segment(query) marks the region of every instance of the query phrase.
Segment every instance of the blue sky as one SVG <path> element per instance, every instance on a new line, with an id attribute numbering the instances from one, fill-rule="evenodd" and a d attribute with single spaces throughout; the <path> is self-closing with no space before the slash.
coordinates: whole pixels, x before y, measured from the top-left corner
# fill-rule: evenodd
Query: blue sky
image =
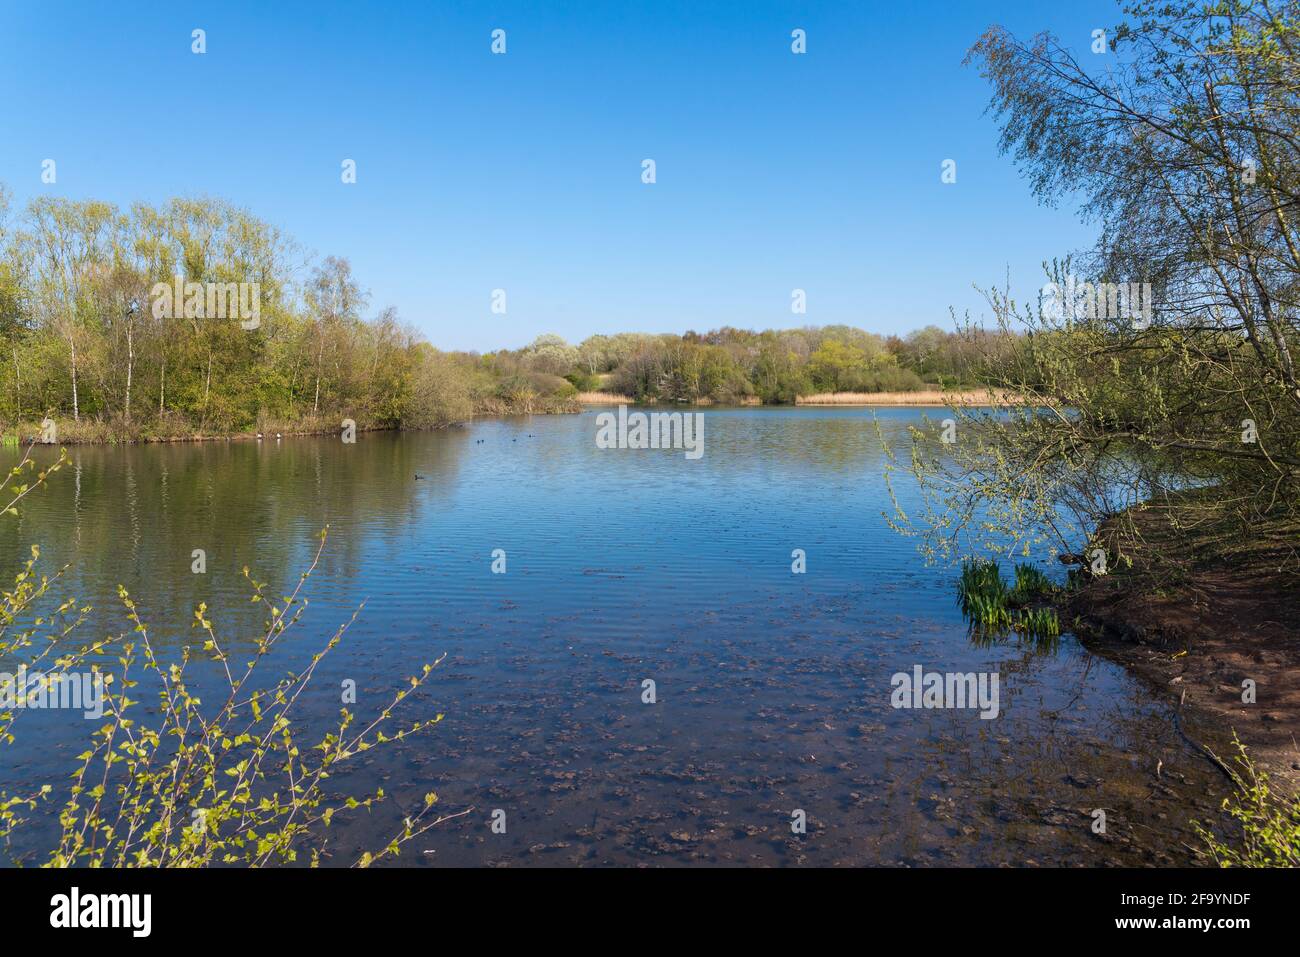
<path id="1" fill-rule="evenodd" d="M 120 203 L 206 194 L 230 199 L 277 225 L 314 254 L 347 256 L 370 295 L 372 312 L 390 304 L 439 347 L 482 350 L 520 346 L 546 331 L 577 341 L 593 332 L 701 330 L 726 324 L 755 328 L 848 323 L 886 334 L 949 321 L 949 307 L 986 311 L 973 285 L 1001 284 L 1010 269 L 1013 286 L 1028 293 L 1042 285 L 1041 261 L 1089 244 L 1092 234 L 1071 209 L 1039 208 L 1009 159 L 998 156 L 985 83 L 960 61 L 981 32 L 995 21 L 1024 36 L 1048 28 L 1086 55 L 1091 32 L 1121 19 L 1112 2 L 705 2 L 443 2 L 73 3 L 0 1 L 0 177 L 21 204 L 42 193 Z M 793 288 L 807 290 L 807 315 L 790 314 Z M 790 32 L 806 29 L 808 53 L 792 55 Z M 56 159 L 58 183 L 41 184 L 41 162 Z M 507 54 L 492 55 L 490 33 L 506 29 Z M 357 184 L 340 183 L 340 163 L 357 162 Z M 506 315 L 489 310 L 495 288 L 508 292 Z M 957 183 L 941 184 L 940 165 L 957 160 Z M 206 30 L 207 53 L 190 52 L 194 28 Z M 657 183 L 640 182 L 644 158 L 656 161 Z"/>

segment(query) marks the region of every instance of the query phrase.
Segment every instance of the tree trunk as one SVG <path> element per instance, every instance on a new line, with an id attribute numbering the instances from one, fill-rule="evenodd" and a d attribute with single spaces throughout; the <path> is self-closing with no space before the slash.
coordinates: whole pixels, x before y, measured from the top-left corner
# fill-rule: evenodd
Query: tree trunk
<path id="1" fill-rule="evenodd" d="M 133 375 L 133 365 L 134 359 L 132 326 L 128 320 L 127 326 L 128 360 L 125 396 L 125 419 L 128 424 L 131 420 L 131 395 Z"/>
<path id="2" fill-rule="evenodd" d="M 77 375 L 77 360 L 74 336 L 69 332 L 68 339 L 70 347 L 71 363 L 71 379 L 74 421 L 75 422 L 79 421 L 79 409 Z"/>
<path id="3" fill-rule="evenodd" d="M 315 394 L 313 406 L 313 415 L 317 414 L 319 409 L 320 386 L 322 369 L 324 344 L 323 334 L 319 341 L 315 385 Z"/>

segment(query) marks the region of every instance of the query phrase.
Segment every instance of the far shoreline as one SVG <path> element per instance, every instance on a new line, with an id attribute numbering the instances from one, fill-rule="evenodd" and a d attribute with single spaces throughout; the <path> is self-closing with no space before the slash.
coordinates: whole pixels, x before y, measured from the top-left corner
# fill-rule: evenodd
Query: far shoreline
<path id="1" fill-rule="evenodd" d="M 756 400 L 728 403 L 706 401 L 691 403 L 664 403 L 641 401 L 629 396 L 610 393 L 585 392 L 572 397 L 572 402 L 561 407 L 513 411 L 486 411 L 464 420 L 429 426 L 411 427 L 357 424 L 356 433 L 395 432 L 425 432 L 524 415 L 552 415 L 579 414 L 586 409 L 624 405 L 649 408 L 736 409 L 752 408 L 779 409 L 816 408 L 952 408 L 958 406 L 985 406 L 1008 401 L 1008 397 L 973 390 L 945 393 L 936 389 L 911 393 L 830 393 L 798 398 L 795 403 L 761 403 Z M 280 438 L 338 435 L 340 426 L 316 427 L 297 424 L 231 432 L 178 432 L 171 434 L 145 434 L 124 430 L 122 425 L 93 420 L 77 422 L 56 420 L 57 441 L 41 442 L 39 421 L 24 421 L 16 429 L 11 426 L 0 430 L 4 446 L 25 447 L 30 444 L 50 446 L 161 444 L 272 440 Z"/>
<path id="2" fill-rule="evenodd" d="M 772 403 L 765 405 L 755 400 L 726 403 L 706 401 L 691 403 L 675 403 L 681 407 L 700 408 L 794 408 L 914 407 L 951 408 L 955 406 L 985 406 L 997 403 L 1014 403 L 1016 397 L 1003 393 L 972 389 L 947 391 L 936 388 L 909 392 L 892 391 L 872 393 L 850 392 L 821 393 L 797 397 L 794 403 Z M 600 392 L 581 392 L 576 399 L 584 406 L 662 406 L 673 407 L 673 403 L 646 402 L 623 394 Z"/>

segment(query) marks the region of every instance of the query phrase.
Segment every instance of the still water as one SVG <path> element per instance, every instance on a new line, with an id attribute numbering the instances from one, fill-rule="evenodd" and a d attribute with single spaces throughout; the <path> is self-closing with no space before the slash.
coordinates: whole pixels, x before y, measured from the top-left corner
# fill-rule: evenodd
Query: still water
<path id="1" fill-rule="evenodd" d="M 70 566 L 56 591 L 93 606 L 88 636 L 127 632 L 115 586 L 130 589 L 164 654 L 201 641 L 188 625 L 201 600 L 227 642 L 255 635 L 263 619 L 241 569 L 286 595 L 310 562 L 321 528 L 331 528 L 303 622 L 277 653 L 297 667 L 364 601 L 364 611 L 304 697 L 304 723 L 337 715 L 343 681 L 356 681 L 358 717 L 369 719 L 423 663 L 447 657 L 398 717 L 447 716 L 431 732 L 375 753 L 335 783 L 358 792 L 381 785 L 394 799 L 386 810 L 335 818 L 326 863 L 351 863 L 359 850 L 381 848 L 426 792 L 437 791 L 444 814 L 474 808 L 403 849 L 398 865 L 1079 865 L 1192 863 L 1190 818 L 1213 818 L 1222 782 L 1174 730 L 1167 705 L 1147 687 L 1066 636 L 1046 655 L 1012 642 L 976 647 L 954 605 L 954 570 L 931 567 L 881 517 L 890 507 L 874 418 L 899 439 L 923 414 L 913 409 L 706 409 L 705 455 L 693 462 L 680 451 L 596 448 L 596 413 L 492 420 L 430 434 L 359 434 L 353 446 L 328 438 L 70 449 L 73 462 L 0 524 L 7 580 L 34 542 L 42 546 L 42 569 Z M 0 786 L 65 779 L 93 723 L 34 712 L 0 756 Z M 973 710 L 892 708 L 892 676 L 920 665 L 927 671 L 998 673 L 1001 710 L 989 721 Z M 806 573 L 791 573 L 793 549 L 806 553 Z M 191 572 L 195 548 L 206 552 L 206 574 Z M 1094 810 L 1105 809 L 1106 834 L 1093 833 Z M 795 810 L 806 815 L 806 834 L 791 832 Z M 496 549 L 505 551 L 506 573 L 492 573 Z M 914 504 L 912 489 L 897 481 L 902 506 Z M 505 834 L 490 828 L 496 810 L 504 811 Z M 654 681 L 655 703 L 644 703 L 646 680 Z"/>

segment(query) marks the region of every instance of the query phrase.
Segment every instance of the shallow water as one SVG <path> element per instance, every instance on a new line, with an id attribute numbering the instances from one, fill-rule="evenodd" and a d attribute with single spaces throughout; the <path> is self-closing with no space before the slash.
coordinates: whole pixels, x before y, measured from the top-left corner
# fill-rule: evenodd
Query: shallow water
<path id="1" fill-rule="evenodd" d="M 886 527 L 882 454 L 872 415 L 890 435 L 922 420 L 920 410 L 705 409 L 705 456 L 693 462 L 676 450 L 597 449 L 595 414 L 493 420 L 431 434 L 360 434 L 355 445 L 319 438 L 69 450 L 74 462 L 0 525 L 8 578 L 36 541 L 46 570 L 71 564 L 60 590 L 94 606 L 90 635 L 125 631 L 114 589 L 120 581 L 137 597 L 161 647 L 200 642 L 188 625 L 202 600 L 227 640 L 252 636 L 261 621 L 241 567 L 284 595 L 309 563 L 320 528 L 331 526 L 326 551 L 309 585 L 310 610 L 284 651 L 300 663 L 364 600 L 362 615 L 321 669 L 303 707 L 306 724 L 338 713 L 341 681 L 356 680 L 360 718 L 372 716 L 422 663 L 448 656 L 400 716 L 447 715 L 431 733 L 374 753 L 338 786 L 384 787 L 395 800 L 385 812 L 336 818 L 329 845 L 336 864 L 386 843 L 402 813 L 433 789 L 445 813 L 475 808 L 404 849 L 400 865 L 636 864 L 1190 864 L 1188 819 L 1213 817 L 1222 782 L 1174 730 L 1168 708 L 1147 687 L 1066 637 L 1047 655 L 1007 642 L 975 647 L 954 604 L 954 571 L 925 566 L 911 542 Z M 64 779 L 92 724 L 64 712 L 23 715 L 16 746 L 0 751 L 0 784 Z M 893 709 L 891 676 L 919 665 L 936 672 L 997 672 L 1001 713 L 990 721 L 969 709 Z M 807 573 L 791 573 L 792 549 L 806 551 Z M 206 551 L 207 574 L 191 573 L 193 549 Z M 506 551 L 507 573 L 491 573 L 493 550 Z M 791 833 L 794 811 L 806 812 L 807 833 Z M 489 828 L 493 810 L 505 811 L 506 833 Z M 1106 834 L 1093 834 L 1094 810 L 1105 809 Z M 915 503 L 907 483 L 895 482 L 904 508 Z M 655 682 L 656 703 L 642 703 L 645 680 Z"/>

